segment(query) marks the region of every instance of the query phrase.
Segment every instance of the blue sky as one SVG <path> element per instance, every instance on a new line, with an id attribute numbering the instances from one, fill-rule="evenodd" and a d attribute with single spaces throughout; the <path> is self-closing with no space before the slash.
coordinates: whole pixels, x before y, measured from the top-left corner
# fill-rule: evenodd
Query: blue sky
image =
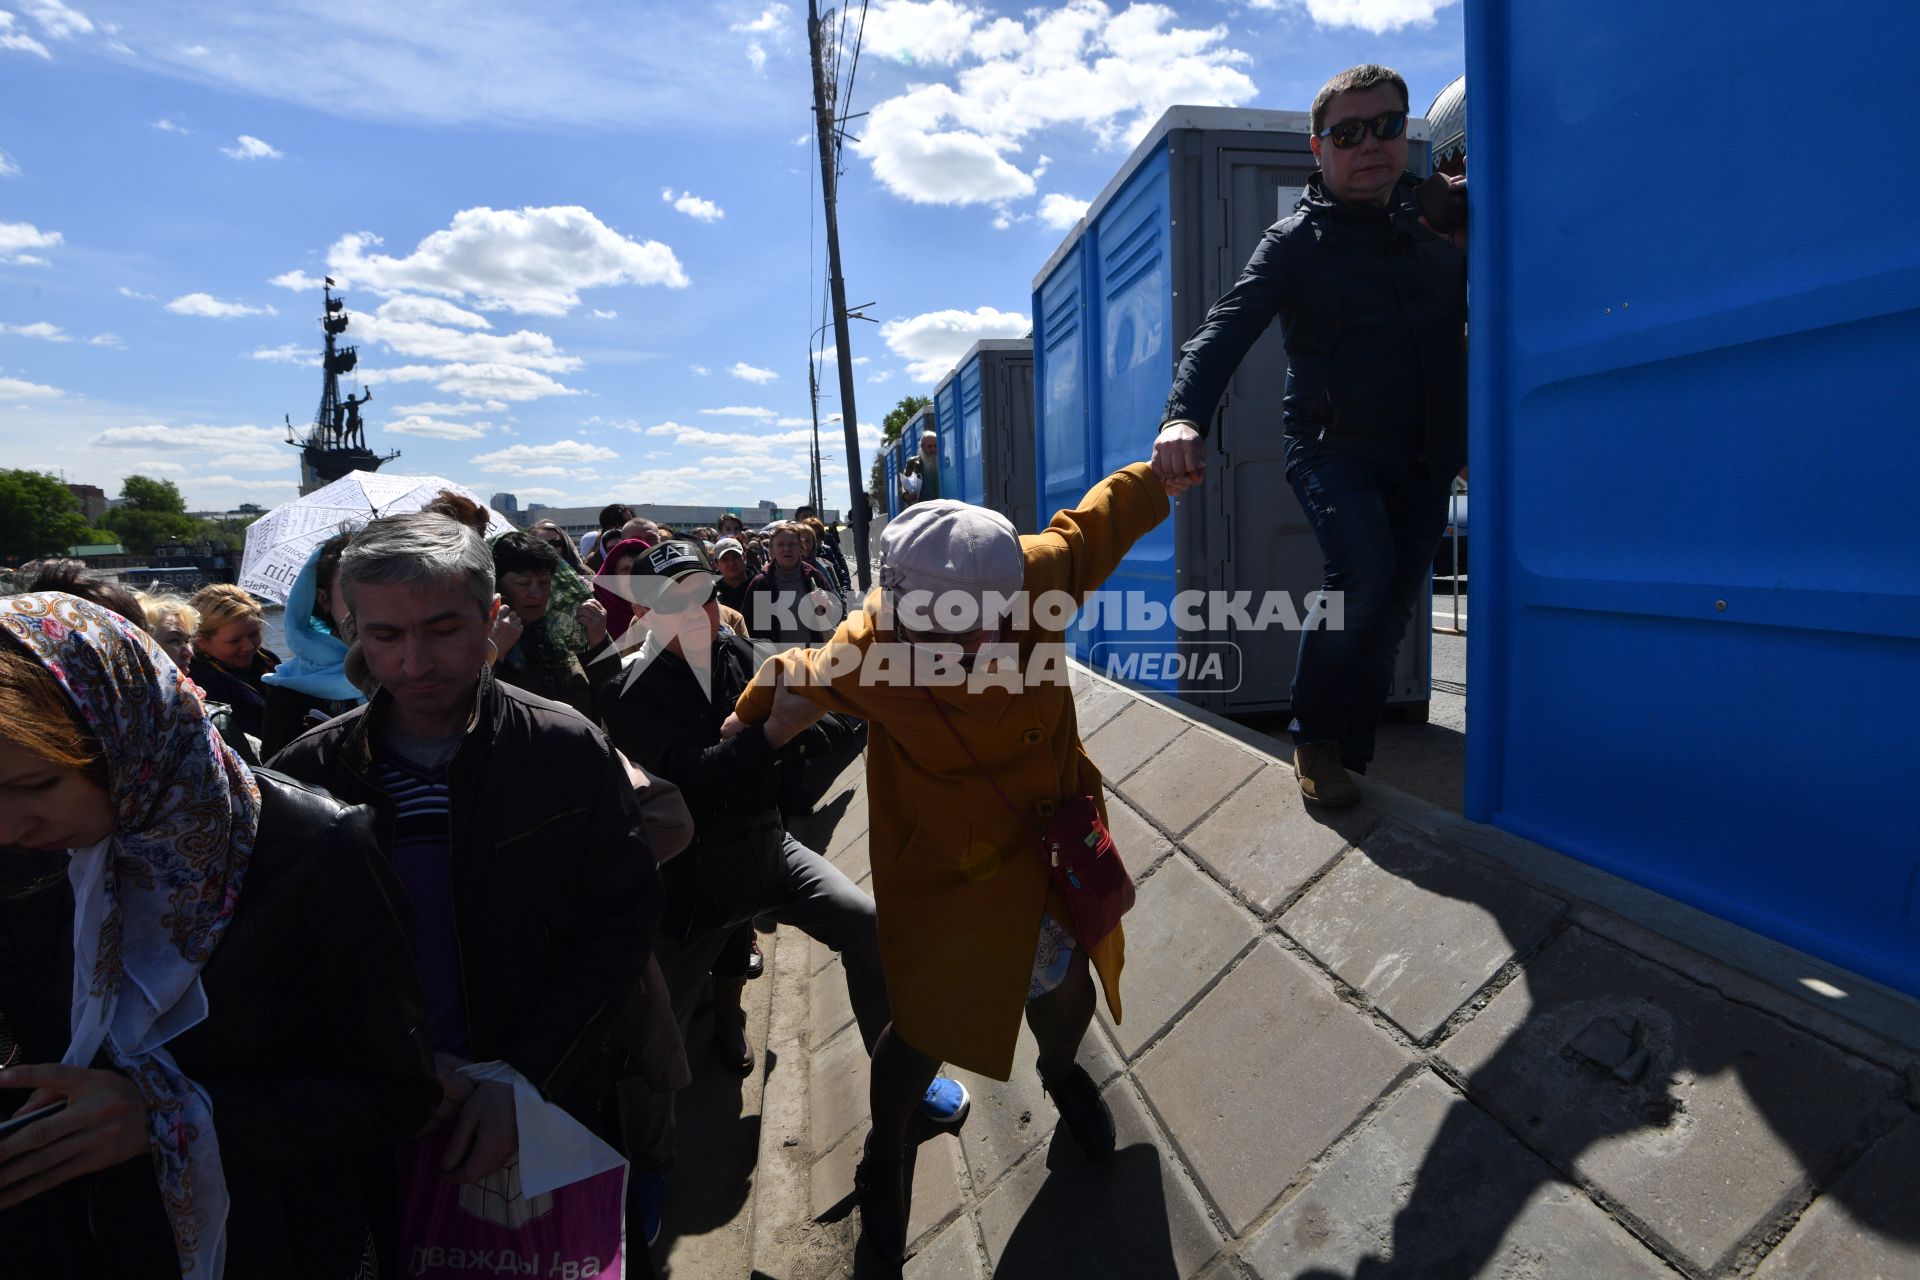
<path id="1" fill-rule="evenodd" d="M 196 510 L 291 498 L 296 467 L 280 421 L 310 422 L 319 393 L 319 277 L 340 279 L 354 313 L 374 443 L 404 453 L 389 467 L 555 504 L 633 501 L 789 504 L 805 496 L 809 339 L 820 320 L 824 274 L 803 5 L 756 0 L 691 5 L 505 0 L 334 0 L 326 5 L 200 0 L 0 0 L 0 465 L 51 469 L 112 492 L 133 471 L 174 479 Z M 848 297 L 883 323 L 853 327 L 859 421 L 875 424 L 902 394 L 927 393 L 974 339 L 1025 333 L 1032 276 L 1162 108 L 1179 102 L 1303 110 L 1329 73 L 1376 60 L 1406 75 L 1416 113 L 1463 68 L 1461 7 L 1446 0 L 1240 0 L 1163 6 L 1077 0 L 1040 6 L 877 0 L 869 6 L 852 110 L 873 113 L 854 124 L 840 199 Z M 827 446 L 828 505 L 845 504 L 837 429 Z M 824 367 L 822 414 L 837 414 L 836 370 Z"/>

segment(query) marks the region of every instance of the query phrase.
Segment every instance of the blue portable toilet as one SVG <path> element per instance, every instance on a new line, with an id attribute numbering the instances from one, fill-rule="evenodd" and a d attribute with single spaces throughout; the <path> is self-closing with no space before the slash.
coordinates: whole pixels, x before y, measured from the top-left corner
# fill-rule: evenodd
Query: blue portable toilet
<path id="1" fill-rule="evenodd" d="M 1308 143 L 1309 117 L 1304 113 L 1174 106 L 1153 126 L 1036 277 L 1033 297 L 1038 511 L 1041 519 L 1075 504 L 1099 478 L 1149 455 L 1180 351 L 1215 299 L 1232 285 L 1267 227 L 1289 212 L 1315 165 Z M 1298 632 L 1224 615 L 1221 628 L 1180 631 L 1168 609 L 1180 592 L 1251 592 L 1255 608 L 1266 591 L 1285 592 L 1298 616 L 1321 583 L 1324 559 L 1284 475 L 1280 406 L 1288 364 L 1277 324 L 1255 344 L 1229 385 L 1208 437 L 1208 481 L 1174 501 L 1174 516 L 1136 544 L 1107 584 L 1108 600 L 1124 595 L 1140 606 L 1136 616 L 1115 618 L 1109 604 L 1083 611 L 1068 639 L 1095 668 L 1165 690 L 1215 711 L 1238 714 L 1288 709 Z M 1400 650 L 1388 703 L 1404 716 L 1425 718 L 1431 657 L 1430 618 L 1418 606 Z M 1427 158 L 1425 121 L 1409 121 L 1410 166 L 1424 174 Z"/>
<path id="2" fill-rule="evenodd" d="M 1021 533 L 1036 533 L 1036 490 L 1033 461 L 1034 412 L 1032 339 L 986 339 L 975 343 L 937 387 L 933 398 L 940 448 L 940 496 L 989 507 L 1007 516 Z"/>
<path id="3" fill-rule="evenodd" d="M 890 519 L 898 515 L 900 510 L 898 449 L 891 444 L 882 450 L 884 481 L 884 501 L 886 514 Z"/>
<path id="4" fill-rule="evenodd" d="M 1842 22 L 1789 3 L 1628 1 L 1590 8 L 1484 0 L 1466 9 L 1470 112 L 1474 577 L 1467 813 L 1908 992 L 1920 995 L 1920 842 L 1912 817 L 1920 712 L 1920 442 L 1913 409 L 1920 386 L 1920 170 L 1888 150 L 1897 125 L 1878 143 L 1845 128 L 1845 105 L 1909 81 L 1920 60 L 1920 7 L 1886 0 L 1849 6 Z M 1748 113 L 1785 103 L 1806 106 L 1813 163 L 1791 174 L 1731 139 L 1685 128 L 1703 106 Z"/>

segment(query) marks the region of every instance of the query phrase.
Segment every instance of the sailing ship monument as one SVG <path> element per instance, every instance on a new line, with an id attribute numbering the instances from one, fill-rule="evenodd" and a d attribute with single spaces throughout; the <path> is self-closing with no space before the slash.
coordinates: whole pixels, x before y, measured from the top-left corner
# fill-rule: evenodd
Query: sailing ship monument
<path id="1" fill-rule="evenodd" d="M 287 417 L 287 443 L 300 449 L 300 495 L 305 495 L 356 470 L 373 471 L 399 455 L 398 451 L 377 455 L 366 444 L 360 409 L 372 396 L 363 383 L 360 397 L 340 396 L 339 377 L 357 367 L 357 347 L 336 345 L 339 337 L 350 325 L 343 298 L 333 296 L 334 280 L 326 278 L 323 287 L 325 310 L 322 320 L 325 338 L 322 397 L 313 423 L 303 436 L 297 434 Z"/>

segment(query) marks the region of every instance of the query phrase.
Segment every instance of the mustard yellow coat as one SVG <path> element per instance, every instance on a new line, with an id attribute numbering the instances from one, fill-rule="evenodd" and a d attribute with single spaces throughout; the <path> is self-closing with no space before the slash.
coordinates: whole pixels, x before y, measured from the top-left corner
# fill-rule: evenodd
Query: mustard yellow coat
<path id="1" fill-rule="evenodd" d="M 1071 916 L 1051 883 L 1033 832 L 1065 797 L 1092 796 L 1105 814 L 1101 777 L 1080 741 L 1059 632 L 1032 627 L 1011 633 L 1023 672 L 1051 664 L 1058 680 L 1011 688 L 934 687 L 951 723 L 1025 820 L 1009 812 L 918 686 L 862 682 L 860 664 L 878 637 L 878 591 L 820 648 L 792 650 L 772 658 L 735 707 L 743 722 L 763 721 L 772 707 L 774 667 L 794 690 L 822 707 L 868 721 L 869 840 L 880 944 L 894 1024 L 903 1039 L 934 1058 L 1001 1080 L 1009 1077 L 1043 911 L 1070 929 Z M 1022 538 L 1028 597 L 1061 590 L 1081 601 L 1111 574 L 1132 544 L 1170 514 L 1165 490 L 1142 462 L 1097 483 L 1076 509 L 1058 512 L 1044 532 Z M 1117 928 L 1089 953 L 1116 1023 L 1123 1012 L 1117 983 L 1124 963 L 1124 932 Z"/>

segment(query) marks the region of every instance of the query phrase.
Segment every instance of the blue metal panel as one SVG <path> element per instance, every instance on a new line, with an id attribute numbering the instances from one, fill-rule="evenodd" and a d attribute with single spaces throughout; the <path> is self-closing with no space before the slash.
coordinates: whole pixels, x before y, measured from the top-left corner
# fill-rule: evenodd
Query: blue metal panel
<path id="1" fill-rule="evenodd" d="M 1089 368 L 1085 356 L 1090 344 L 1087 274 L 1090 252 L 1086 235 L 1062 255 L 1051 274 L 1040 282 L 1034 292 L 1035 465 L 1039 523 L 1043 526 L 1055 511 L 1076 506 L 1096 477 L 1091 445 Z M 1066 633 L 1069 646 L 1084 660 L 1096 637 L 1083 613 Z"/>
<path id="2" fill-rule="evenodd" d="M 936 390 L 934 400 L 936 429 L 939 437 L 939 491 L 942 498 L 960 498 L 964 485 L 959 465 L 961 442 L 961 418 L 958 379 L 949 379 Z"/>
<path id="3" fill-rule="evenodd" d="M 961 492 L 950 495 L 972 504 L 986 504 L 982 450 L 982 359 L 977 353 L 963 362 L 956 378 L 957 395 L 959 452 L 956 462 Z"/>
<path id="4" fill-rule="evenodd" d="M 1165 147 L 1156 149 L 1115 195 L 1092 227 L 1095 329 L 1099 355 L 1094 385 L 1093 479 L 1145 458 L 1167 394 L 1172 366 L 1171 337 L 1172 265 L 1170 261 L 1169 158 Z M 1107 584 L 1107 590 L 1169 606 L 1176 591 L 1175 522 L 1168 519 L 1135 544 Z M 1100 641 L 1136 644 L 1172 643 L 1177 633 L 1170 618 L 1157 627 L 1128 627 L 1119 619 L 1102 620 Z M 1172 680 L 1150 682 L 1171 689 Z"/>
<path id="5" fill-rule="evenodd" d="M 1920 846 L 1909 815 L 1920 674 L 1920 507 L 1912 495 L 1920 458 L 1912 407 L 1920 390 L 1920 245 L 1907 212 L 1920 205 L 1920 171 L 1872 145 L 1821 144 L 1817 170 L 1791 181 L 1743 147 L 1677 138 L 1672 123 L 1689 102 L 1845 105 L 1865 86 L 1904 82 L 1920 59 L 1920 8 L 1893 0 L 1855 4 L 1844 23 L 1810 22 L 1802 5 L 1638 0 L 1587 8 L 1483 0 L 1467 10 L 1473 215 L 1474 624 L 1467 816 L 1494 823 L 1910 992 L 1920 993 Z M 1595 185 L 1594 155 L 1633 156 L 1631 182 Z"/>
<path id="6" fill-rule="evenodd" d="M 889 518 L 899 515 L 899 481 L 898 452 L 896 446 L 890 445 L 883 450 L 884 466 L 885 498 L 886 512 Z"/>

